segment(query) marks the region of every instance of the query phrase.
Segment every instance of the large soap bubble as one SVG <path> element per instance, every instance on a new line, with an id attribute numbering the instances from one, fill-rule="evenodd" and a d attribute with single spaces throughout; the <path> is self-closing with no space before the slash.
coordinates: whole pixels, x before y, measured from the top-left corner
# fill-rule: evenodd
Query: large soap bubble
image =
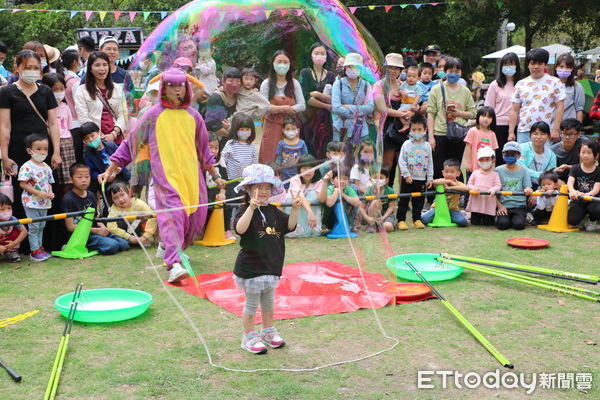
<path id="1" fill-rule="evenodd" d="M 362 54 L 366 67 L 361 75 L 370 82 L 376 81 L 378 68 L 383 57 L 377 43 L 358 20 L 337 0 L 279 0 L 275 1 L 253 0 L 196 0 L 185 5 L 165 19 L 143 43 L 130 69 L 139 89 L 144 89 L 148 82 L 140 71 L 154 70 L 151 76 L 170 67 L 178 57 L 188 57 L 194 62 L 198 55 L 209 50 L 219 67 L 232 66 L 243 67 L 252 66 L 265 74 L 274 50 L 283 49 L 291 54 L 298 69 L 306 66 L 308 48 L 314 41 L 322 41 L 335 55 L 342 56 L 350 52 Z"/>

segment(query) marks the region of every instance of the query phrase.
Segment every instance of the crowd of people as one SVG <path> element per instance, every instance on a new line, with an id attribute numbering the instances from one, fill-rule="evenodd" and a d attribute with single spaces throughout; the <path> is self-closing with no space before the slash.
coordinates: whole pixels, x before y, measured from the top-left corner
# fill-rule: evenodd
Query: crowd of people
<path id="1" fill-rule="evenodd" d="M 331 209 L 341 198 L 352 229 L 369 231 L 423 228 L 434 219 L 436 205 L 424 197 L 360 201 L 360 196 L 391 194 L 397 178 L 400 193 L 424 192 L 439 184 L 456 191 L 556 191 L 562 183 L 568 185 L 571 196 L 569 224 L 580 225 L 584 219 L 591 230 L 600 215 L 599 204 L 577 200 L 580 195 L 596 196 L 600 191 L 600 173 L 596 166 L 597 144 L 582 136 L 584 97 L 582 85 L 576 80 L 575 61 L 569 53 L 558 56 L 552 74 L 548 70 L 549 52 L 533 48 L 526 55 L 524 72 L 517 54 L 507 53 L 501 60 L 497 77 L 487 88 L 482 72 L 475 70 L 469 87 L 463 77 L 463 63 L 432 44 L 425 49 L 422 62 L 394 53 L 387 54 L 380 73 L 381 79 L 372 84 L 363 78 L 363 56 L 354 52 L 337 57 L 321 42 L 307 48 L 308 67 L 295 72 L 296 61 L 284 50 L 275 51 L 265 78 L 251 66 L 229 67 L 220 76 L 209 46 L 200 45 L 193 37 L 183 37 L 172 46 L 171 54 L 152 67 L 144 59 L 139 66 L 147 74 L 144 97 L 131 109 L 128 72 L 117 65 L 119 50 L 117 39 L 105 35 L 97 48 L 89 36 L 81 38 L 77 45 L 63 51 L 29 40 L 14 58 L 13 71 L 0 70 L 4 84 L 0 91 L 0 143 L 4 173 L 13 177 L 3 181 L 3 207 L 12 207 L 12 214 L 2 213 L 3 219 L 45 216 L 48 212 L 79 211 L 90 205 L 103 214 L 156 208 L 154 182 L 148 174 L 125 167 L 115 170 L 119 184 L 102 194 L 99 178 L 108 169 L 112 157 L 140 117 L 161 100 L 160 73 L 171 67 L 184 71 L 193 81 L 188 106 L 200 112 L 208 133 L 207 142 L 220 180 L 242 180 L 244 168 L 257 163 L 270 165 L 284 182 L 285 190 L 270 200 L 288 204 L 297 195 L 303 202 L 297 226 L 288 237 L 319 236 L 333 228 L 337 219 Z M 453 221 L 462 226 L 473 224 L 496 225 L 502 229 L 523 229 L 527 223 L 545 223 L 552 208 L 554 198 L 514 196 L 485 197 L 454 193 L 447 198 Z M 42 261 L 50 257 L 43 245 L 44 223 L 32 223 L 26 236 L 21 226 L 4 229 L 0 251 L 14 261 L 20 244 L 28 237 L 31 260 Z M 105 255 L 127 248 L 135 239 L 123 224 L 94 224 L 88 247 Z M 235 197 L 234 184 L 215 187 L 213 177 L 206 175 L 209 202 Z M 135 225 L 147 246 L 159 238 L 155 219 Z M 232 209 L 225 211 L 226 237 L 235 238 Z M 600 119 L 600 102 L 597 98 L 589 117 Z M 78 218 L 67 220 L 66 229 L 73 232 Z M 257 147 L 257 120 L 262 124 L 262 134 Z M 0 43 L 0 57 L 6 58 L 7 48 Z"/>
<path id="2" fill-rule="evenodd" d="M 234 213 L 231 206 L 224 209 L 226 238 L 240 237 L 241 249 L 234 267 L 235 284 L 245 291 L 242 348 L 256 354 L 286 343 L 273 326 L 273 292 L 280 279 L 285 252 L 284 237 L 321 236 L 335 228 L 342 208 L 351 230 L 370 232 L 423 229 L 435 219 L 436 205 L 424 196 L 392 198 L 396 181 L 400 193 L 424 192 L 443 184 L 452 221 L 458 225 L 495 225 L 500 229 L 524 229 L 527 224 L 544 224 L 550 217 L 560 185 L 567 184 L 570 198 L 568 224 L 593 229 L 600 216 L 600 203 L 581 199 L 600 194 L 599 144 L 583 136 L 583 88 L 576 79 L 575 62 L 570 54 L 559 55 L 550 74 L 548 51 L 534 48 L 526 54 L 524 72 L 516 53 L 503 56 L 496 79 L 487 87 L 484 75 L 476 69 L 467 85 L 461 61 L 432 44 L 424 49 L 422 62 L 396 53 L 387 54 L 376 83 L 365 80 L 363 57 L 355 52 L 337 56 L 321 42 L 307 48 L 307 67 L 295 72 L 298 61 L 282 49 L 274 53 L 264 77 L 251 66 L 229 67 L 220 73 L 209 46 L 185 35 L 167 46 L 159 62 L 153 55 L 139 62 L 138 71 L 144 72 L 144 95 L 134 102 L 131 74 L 117 65 L 119 47 L 117 39 L 105 35 L 97 48 L 89 36 L 63 51 L 29 40 L 14 58 L 12 73 L 0 67 L 0 146 L 3 176 L 0 197 L 0 221 L 15 221 L 14 225 L 0 227 L 0 254 L 17 263 L 25 251 L 33 262 L 51 258 L 45 248 L 59 248 L 57 230 L 75 231 L 90 206 L 98 215 L 112 217 L 157 211 L 157 217 L 129 221 L 93 222 L 86 247 L 101 254 L 113 254 L 135 245 L 157 247 L 156 257 L 165 261 L 171 283 L 187 278 L 183 252 L 202 231 L 208 214 L 207 202 L 225 202 L 243 193 L 242 205 Z M 63 224 L 41 222 L 40 217 L 59 212 L 70 213 Z M 255 332 L 255 314 L 260 303 L 265 328 Z M 600 94 L 588 115 L 600 120 Z M 519 192 L 525 195 L 494 195 L 497 190 Z M 26 216 L 32 219 L 27 228 L 16 221 Z M 0 61 L 9 51 L 0 42 Z M 470 190 L 491 193 L 486 195 L 469 195 Z M 548 196 L 530 196 L 535 189 Z"/>

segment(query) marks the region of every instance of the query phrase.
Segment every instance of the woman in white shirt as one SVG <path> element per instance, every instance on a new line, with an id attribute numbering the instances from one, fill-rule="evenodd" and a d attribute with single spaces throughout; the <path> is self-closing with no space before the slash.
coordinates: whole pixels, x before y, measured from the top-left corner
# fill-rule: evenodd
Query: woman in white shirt
<path id="1" fill-rule="evenodd" d="M 85 77 L 85 83 L 79 86 L 75 95 L 75 105 L 78 121 L 82 124 L 89 121 L 93 122 L 100 127 L 102 140 L 109 141 L 119 144 L 124 139 L 123 135 L 126 129 L 125 109 L 125 101 L 123 91 L 120 86 L 113 83 L 110 72 L 110 62 L 108 56 L 102 52 L 93 52 L 88 59 L 88 66 Z"/>

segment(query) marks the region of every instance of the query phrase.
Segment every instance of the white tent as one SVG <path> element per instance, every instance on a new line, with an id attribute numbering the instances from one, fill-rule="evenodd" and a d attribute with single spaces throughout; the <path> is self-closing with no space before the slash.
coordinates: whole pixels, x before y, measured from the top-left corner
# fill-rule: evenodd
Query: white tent
<path id="1" fill-rule="evenodd" d="M 560 55 L 564 53 L 572 53 L 572 48 L 569 47 L 565 45 L 559 44 L 550 44 L 552 45 L 543 46 L 542 48 L 546 50 L 550 53 L 550 56 L 556 56 Z"/>
<path id="2" fill-rule="evenodd" d="M 579 52 L 578 56 L 585 57 L 586 59 L 594 61 L 600 58 L 600 46 L 597 47 L 580 53 Z"/>
<path id="3" fill-rule="evenodd" d="M 519 58 L 524 58 L 525 56 L 525 46 L 515 45 L 495 52 L 484 56 L 481 58 L 486 59 L 498 59 L 502 58 L 505 54 L 513 52 L 514 53 L 516 53 Z"/>

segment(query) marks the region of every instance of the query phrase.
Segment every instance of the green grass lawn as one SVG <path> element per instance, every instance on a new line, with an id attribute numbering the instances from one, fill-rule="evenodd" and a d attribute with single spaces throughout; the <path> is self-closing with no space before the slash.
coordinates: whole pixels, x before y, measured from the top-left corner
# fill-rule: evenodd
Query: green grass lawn
<path id="1" fill-rule="evenodd" d="M 0 370 L 0 399 L 42 399 L 65 321 L 53 307 L 54 298 L 73 290 L 77 282 L 84 282 L 85 288 L 122 287 L 144 290 L 155 296 L 150 311 L 136 319 L 115 324 L 74 324 L 57 398 L 64 399 L 511 399 L 529 398 L 550 399 L 600 398 L 600 347 L 587 343 L 599 342 L 600 304 L 468 271 L 456 279 L 435 285 L 505 357 L 515 364 L 515 373 L 593 373 L 593 389 L 586 394 L 575 389 L 538 390 L 528 397 L 523 389 L 441 389 L 441 379 L 434 379 L 435 389 L 417 390 L 417 370 L 455 370 L 459 372 L 505 370 L 438 301 L 427 301 L 376 310 L 386 331 L 401 341 L 394 350 L 367 360 L 310 373 L 235 373 L 212 368 L 197 337 L 161 285 L 141 250 L 132 250 L 118 256 L 73 260 L 54 259 L 43 263 L 0 264 L 0 319 L 39 309 L 39 314 L 16 324 L 0 329 L 0 357 L 24 377 L 18 385 Z M 234 368 L 294 368 L 311 367 L 367 355 L 392 345 L 378 330 L 371 310 L 282 321 L 277 326 L 289 345 L 257 357 L 240 350 L 241 324 L 239 318 L 206 301 L 171 287 L 172 294 L 183 304 L 205 337 L 215 363 Z M 557 234 L 531 228 L 521 232 L 471 227 L 413 230 L 389 235 L 394 253 L 446 252 L 599 275 L 598 253 L 599 234 L 586 232 Z M 312 239 L 287 240 L 286 263 L 329 259 L 356 267 L 347 240 Z M 197 274 L 231 270 L 239 247 L 232 245 L 219 248 L 193 247 L 188 251 Z M 367 271 L 385 273 L 385 254 L 380 235 L 361 234 L 354 242 L 364 257 Z M 514 236 L 545 238 L 552 241 L 551 248 L 534 252 L 511 249 L 503 241 Z"/>

